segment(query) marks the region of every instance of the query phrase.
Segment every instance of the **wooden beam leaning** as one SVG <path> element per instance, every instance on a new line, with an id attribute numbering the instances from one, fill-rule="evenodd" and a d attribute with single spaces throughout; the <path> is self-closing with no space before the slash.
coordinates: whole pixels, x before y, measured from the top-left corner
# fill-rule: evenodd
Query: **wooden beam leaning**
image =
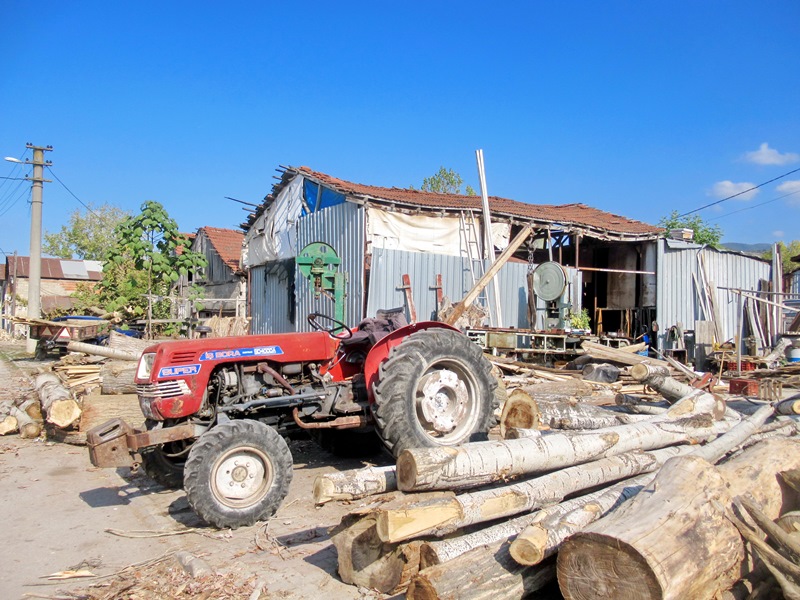
<path id="1" fill-rule="evenodd" d="M 492 265 L 462 300 L 462 301 L 455 305 L 453 312 L 445 319 L 446 323 L 451 325 L 455 324 L 465 311 L 475 300 L 490 281 L 494 278 L 501 268 L 529 236 L 532 231 L 532 225 L 525 225 L 513 240 L 509 244 L 497 258 Z"/>

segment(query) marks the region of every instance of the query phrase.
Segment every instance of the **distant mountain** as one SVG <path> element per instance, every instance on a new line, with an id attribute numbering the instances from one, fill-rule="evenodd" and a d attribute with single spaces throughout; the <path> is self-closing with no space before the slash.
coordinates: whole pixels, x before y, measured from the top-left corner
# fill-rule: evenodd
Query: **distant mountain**
<path id="1" fill-rule="evenodd" d="M 763 243 L 751 244 L 730 242 L 721 244 L 724 248 L 735 251 L 752 254 L 756 254 L 760 255 L 772 248 L 772 245 L 768 243 Z"/>

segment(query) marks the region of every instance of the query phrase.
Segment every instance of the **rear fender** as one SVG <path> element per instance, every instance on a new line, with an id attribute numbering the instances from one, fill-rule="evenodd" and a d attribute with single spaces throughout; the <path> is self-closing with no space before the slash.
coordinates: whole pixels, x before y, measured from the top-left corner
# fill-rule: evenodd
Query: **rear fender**
<path id="1" fill-rule="evenodd" d="M 422 321 L 405 326 L 392 332 L 380 340 L 372 347 L 367 355 L 364 366 L 364 373 L 367 386 L 369 404 L 374 403 L 373 390 L 373 386 L 377 378 L 380 365 L 386 360 L 392 348 L 398 345 L 407 337 L 413 333 L 424 330 L 437 328 L 442 329 L 447 329 L 460 332 L 460 330 L 444 323 L 433 321 Z"/>

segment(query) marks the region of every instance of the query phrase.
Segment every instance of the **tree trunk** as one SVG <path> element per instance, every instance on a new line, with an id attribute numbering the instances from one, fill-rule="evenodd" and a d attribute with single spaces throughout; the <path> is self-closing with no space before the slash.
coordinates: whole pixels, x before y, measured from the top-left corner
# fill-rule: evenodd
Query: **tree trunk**
<path id="1" fill-rule="evenodd" d="M 395 466 L 386 466 L 384 467 L 369 467 L 320 475 L 315 479 L 313 487 L 313 495 L 315 504 L 320 505 L 333 500 L 354 500 L 381 493 L 397 490 L 395 470 Z"/>
<path id="2" fill-rule="evenodd" d="M 789 399 L 779 402 L 776 406 L 776 410 L 777 414 L 784 415 L 800 415 L 800 400 L 796 399 Z"/>
<path id="3" fill-rule="evenodd" d="M 408 600 L 516 600 L 527 596 L 540 589 L 555 579 L 555 563 L 552 561 L 532 567 L 524 567 L 515 562 L 509 554 L 507 544 L 497 543 L 492 546 L 477 548 L 451 561 L 422 570 L 412 581 L 407 594 Z"/>
<path id="4" fill-rule="evenodd" d="M 118 394 L 136 394 L 136 386 L 134 382 L 134 378 L 138 364 L 132 361 L 127 361 L 111 360 L 106 362 L 101 366 L 100 373 L 102 382 L 101 389 L 102 393 L 107 395 Z"/>
<path id="5" fill-rule="evenodd" d="M 84 432 L 113 418 L 120 418 L 135 426 L 142 424 L 144 420 L 138 398 L 135 394 L 102 395 L 96 394 L 89 394 L 82 397 L 82 411 L 79 430 Z"/>
<path id="6" fill-rule="evenodd" d="M 138 361 L 140 355 L 128 351 L 112 349 L 106 346 L 102 346 L 80 342 L 68 342 L 67 349 L 74 352 L 80 352 L 85 354 L 101 356 L 121 360 L 134 361 Z"/>
<path id="7" fill-rule="evenodd" d="M 558 434 L 509 440 L 472 443 L 457 447 L 415 448 L 403 451 L 397 459 L 398 488 L 404 491 L 417 491 L 439 489 L 465 489 L 521 475 L 553 470 L 633 450 L 647 450 L 689 441 L 696 437 L 705 438 L 711 433 L 711 419 L 709 414 L 718 412 L 718 400 L 710 394 L 695 393 L 675 404 L 663 415 L 638 423 L 607 428 L 584 434 Z M 726 424 L 717 424 L 713 430 L 718 436 L 730 427 Z"/>
<path id="8" fill-rule="evenodd" d="M 505 438 L 509 429 L 522 429 L 533 430 L 538 429 L 540 424 L 538 420 L 539 413 L 533 400 L 530 394 L 521 389 L 515 389 L 509 395 L 503 406 L 500 421 L 500 435 Z"/>
<path id="9" fill-rule="evenodd" d="M 408 544 L 388 544 L 381 541 L 376 532 L 377 506 L 373 505 L 346 515 L 341 522 L 331 533 L 331 540 L 337 551 L 338 559 L 338 573 L 345 583 L 376 589 L 384 593 L 400 591 L 405 588 L 419 569 L 419 549 L 422 542 L 418 541 Z M 388 506 L 398 507 L 413 502 L 409 498 L 401 495 L 388 502 Z M 453 495 L 448 493 L 422 494 L 422 498 L 435 499 Z"/>
<path id="10" fill-rule="evenodd" d="M 4 400 L 0 402 L 0 436 L 10 434 L 16 432 L 18 428 L 17 418 L 13 416 L 9 413 L 14 406 L 13 400 Z"/>
<path id="11" fill-rule="evenodd" d="M 539 563 L 556 552 L 563 541 L 569 537 L 616 508 L 635 495 L 651 482 L 655 475 L 648 473 L 627 480 L 595 493 L 573 500 L 577 505 L 573 510 L 567 513 L 552 515 L 546 519 L 540 519 L 528 526 L 512 543 L 510 547 L 511 556 L 522 565 L 532 566 Z"/>
<path id="12" fill-rule="evenodd" d="M 536 400 L 534 405 L 539 411 L 539 422 L 553 429 L 580 430 L 593 430 L 600 429 L 647 420 L 651 415 L 634 415 L 621 412 L 615 412 L 594 405 L 570 401 L 554 401 Z"/>
<path id="13" fill-rule="evenodd" d="M 606 596 L 625 600 L 711 598 L 747 574 L 743 561 L 745 554 L 743 543 L 738 531 L 725 517 L 725 507 L 730 505 L 733 497 L 749 491 L 763 507 L 765 513 L 771 520 L 779 514 L 785 497 L 775 473 L 800 466 L 800 445 L 797 441 L 777 439 L 763 442 L 717 468 L 698 456 L 688 456 L 667 461 L 651 484 L 626 505 L 564 542 L 558 556 L 558 575 L 562 593 L 567 600 L 598 597 L 598 589 Z"/>
<path id="14" fill-rule="evenodd" d="M 668 367 L 657 365 L 641 363 L 633 366 L 629 370 L 630 375 L 636 380 L 658 391 L 663 397 L 669 401 L 677 401 L 697 390 L 696 389 L 671 377 Z"/>
<path id="15" fill-rule="evenodd" d="M 442 536 L 467 526 L 527 512 L 548 504 L 561 502 L 566 495 L 643 473 L 653 471 L 668 458 L 688 453 L 692 447 L 685 446 L 658 449 L 651 452 L 633 452 L 601 459 L 590 463 L 563 469 L 539 477 L 514 484 L 406 506 L 398 509 L 383 509 L 379 511 L 377 521 L 377 533 L 384 542 L 395 543 L 425 535 Z"/>
<path id="16" fill-rule="evenodd" d="M 147 341 L 128 336 L 113 330 L 109 334 L 108 347 L 113 349 L 122 351 L 139 356 L 143 353 L 144 349 L 153 344 L 153 341 Z"/>
<path id="17" fill-rule="evenodd" d="M 13 405 L 8 414 L 16 419 L 20 436 L 24 439 L 33 439 L 38 437 L 42 430 L 42 424 L 36 422 L 24 411 Z"/>
<path id="18" fill-rule="evenodd" d="M 34 386 L 40 397 L 41 405 L 47 421 L 60 428 L 67 428 L 78 420 L 81 414 L 81 408 L 73 398 L 69 390 L 62 385 L 58 377 L 51 373 L 44 373 L 37 376 L 34 381 Z"/>

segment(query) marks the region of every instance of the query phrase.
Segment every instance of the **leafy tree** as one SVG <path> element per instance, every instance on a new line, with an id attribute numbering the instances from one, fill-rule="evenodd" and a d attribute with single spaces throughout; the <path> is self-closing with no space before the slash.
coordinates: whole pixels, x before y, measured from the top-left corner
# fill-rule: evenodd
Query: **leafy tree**
<path id="1" fill-rule="evenodd" d="M 172 286 L 180 276 L 205 267 L 207 263 L 203 255 L 190 250 L 188 238 L 179 232 L 175 222 L 160 203 L 146 200 L 141 207 L 141 213 L 123 220 L 114 230 L 113 243 L 106 255 L 102 280 L 89 297 L 79 291 L 76 295 L 83 302 L 90 301 L 93 294 L 95 304 L 99 300 L 106 310 L 123 312 L 132 317 L 147 315 L 149 330 L 151 318 L 169 318 L 171 309 L 169 298 Z"/>
<path id="2" fill-rule="evenodd" d="M 446 169 L 442 166 L 437 173 L 424 179 L 420 190 L 429 192 L 447 194 L 461 194 L 461 187 L 464 181 L 459 174 L 451 169 Z M 471 196 L 477 195 L 475 190 L 467 184 L 465 194 Z M 412 185 L 410 189 L 414 189 Z"/>
<path id="3" fill-rule="evenodd" d="M 694 241 L 697 243 L 719 248 L 723 232 L 719 226 L 707 224 L 700 216 L 694 215 L 680 216 L 678 211 L 674 210 L 668 216 L 661 218 L 658 224 L 667 230 L 687 228 L 694 230 Z"/>
<path id="4" fill-rule="evenodd" d="M 784 274 L 789 273 L 800 269 L 800 264 L 791 260 L 792 257 L 800 255 L 800 240 L 795 240 L 786 245 L 783 241 L 777 243 L 780 249 L 781 260 Z M 771 260 L 773 256 L 773 251 L 770 249 L 762 254 L 762 257 L 768 260 Z"/>
<path id="5" fill-rule="evenodd" d="M 62 226 L 59 232 L 51 233 L 45 232 L 42 248 L 44 253 L 60 258 L 68 259 L 103 260 L 106 252 L 112 243 L 112 236 L 115 229 L 123 220 L 129 217 L 129 213 L 119 208 L 108 204 L 104 204 L 98 207 L 88 204 L 86 213 L 77 209 L 70 215 L 68 224 Z"/>

